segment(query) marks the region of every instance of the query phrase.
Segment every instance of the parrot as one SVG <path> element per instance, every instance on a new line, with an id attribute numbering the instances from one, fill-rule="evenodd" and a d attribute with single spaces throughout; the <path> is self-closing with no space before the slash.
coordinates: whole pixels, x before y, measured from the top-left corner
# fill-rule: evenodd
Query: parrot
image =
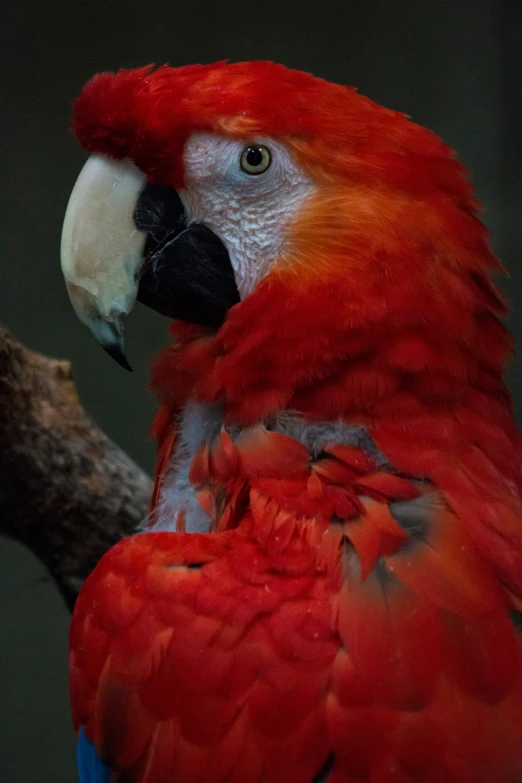
<path id="1" fill-rule="evenodd" d="M 122 538 L 103 556 L 79 593 L 70 629 L 70 689 L 80 783 L 522 783 L 522 443 L 503 373 L 514 349 L 504 318 L 508 307 L 492 276 L 504 269 L 492 251 L 466 169 L 436 134 L 350 88 L 268 61 L 132 68 L 96 74 L 74 102 L 72 130 L 88 157 L 69 198 L 61 241 L 62 270 L 73 309 L 106 351 L 129 370 L 123 340 L 125 319 L 137 301 L 170 319 L 170 339 L 152 363 L 150 385 L 159 401 L 151 432 L 158 442 L 151 512 L 133 535 Z"/>

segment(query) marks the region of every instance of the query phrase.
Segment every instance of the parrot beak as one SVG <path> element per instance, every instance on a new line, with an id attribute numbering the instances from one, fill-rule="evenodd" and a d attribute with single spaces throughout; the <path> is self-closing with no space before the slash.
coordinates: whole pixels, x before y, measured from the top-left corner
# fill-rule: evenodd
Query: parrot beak
<path id="1" fill-rule="evenodd" d="M 81 322 L 87 326 L 104 349 L 124 368 L 131 370 L 123 351 L 123 321 L 134 305 L 138 288 L 138 273 L 142 264 L 147 235 L 135 227 L 134 216 L 137 200 L 146 183 L 146 178 L 129 160 L 115 161 L 101 155 L 92 155 L 86 163 L 73 189 L 66 212 L 61 238 L 61 265 L 71 303 Z"/>
<path id="2" fill-rule="evenodd" d="M 128 159 L 117 161 L 96 153 L 87 160 L 73 189 L 65 215 L 61 244 L 61 264 L 71 302 L 80 320 L 87 326 L 104 349 L 125 369 L 132 370 L 123 351 L 123 321 L 137 300 L 166 316 L 214 328 L 222 324 L 230 307 L 240 300 L 228 252 L 222 241 L 206 226 L 198 224 L 187 225 L 183 204 L 174 188 L 154 184 Z"/>

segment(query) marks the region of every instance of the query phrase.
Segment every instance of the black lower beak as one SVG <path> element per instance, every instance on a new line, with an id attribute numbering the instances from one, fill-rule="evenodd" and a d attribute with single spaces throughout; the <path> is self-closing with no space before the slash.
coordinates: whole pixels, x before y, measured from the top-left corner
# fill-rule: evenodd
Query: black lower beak
<path id="1" fill-rule="evenodd" d="M 135 213 L 135 222 L 138 229 L 148 233 L 145 249 L 145 260 L 141 270 L 137 300 L 167 317 L 213 328 L 219 328 L 225 320 L 228 310 L 240 300 L 233 270 L 227 248 L 215 233 L 201 223 L 187 226 L 182 202 L 174 189 L 148 183 L 140 195 Z"/>

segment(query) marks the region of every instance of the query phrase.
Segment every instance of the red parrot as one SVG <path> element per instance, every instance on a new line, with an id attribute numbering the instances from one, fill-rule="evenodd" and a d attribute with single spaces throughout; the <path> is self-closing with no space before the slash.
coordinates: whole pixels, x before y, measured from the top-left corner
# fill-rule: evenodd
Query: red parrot
<path id="1" fill-rule="evenodd" d="M 147 68 L 98 74 L 86 85 L 75 104 L 73 130 L 90 155 L 71 196 L 62 234 L 62 265 L 73 307 L 109 353 L 124 365 L 123 320 L 137 299 L 172 319 L 172 343 L 153 364 L 152 383 L 162 402 L 153 430 L 158 440 L 156 483 L 150 516 L 142 530 L 113 546 L 86 581 L 75 608 L 70 637 L 71 692 L 81 783 L 520 783 L 522 779 L 522 444 L 502 374 L 512 346 L 501 317 L 506 307 L 489 274 L 502 267 L 493 255 L 462 165 L 432 132 L 344 87 L 268 62 Z"/>

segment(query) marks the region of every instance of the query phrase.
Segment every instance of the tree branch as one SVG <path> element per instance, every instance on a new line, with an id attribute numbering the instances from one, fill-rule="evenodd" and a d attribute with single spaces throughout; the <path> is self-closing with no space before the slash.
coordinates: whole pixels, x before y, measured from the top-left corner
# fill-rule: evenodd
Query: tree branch
<path id="1" fill-rule="evenodd" d="M 106 550 L 124 535 L 131 534 L 146 516 L 152 487 L 150 479 L 125 453 L 109 440 L 86 413 L 78 399 L 69 362 L 46 358 L 30 351 L 12 337 L 8 331 L 0 329 L 0 533 L 23 543 L 42 561 L 54 579 L 68 606 L 72 607 L 83 581 Z"/>

